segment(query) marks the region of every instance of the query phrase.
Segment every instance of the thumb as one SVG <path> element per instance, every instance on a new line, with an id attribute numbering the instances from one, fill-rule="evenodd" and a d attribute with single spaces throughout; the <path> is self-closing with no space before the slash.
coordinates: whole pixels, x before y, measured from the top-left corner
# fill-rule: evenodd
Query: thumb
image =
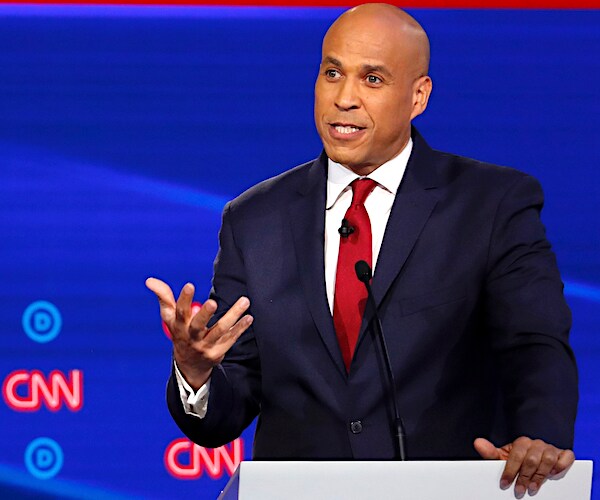
<path id="1" fill-rule="evenodd" d="M 172 290 L 166 283 L 158 279 L 150 277 L 145 282 L 147 288 L 153 292 L 157 297 L 159 302 L 161 315 L 162 319 L 167 323 L 174 319 L 176 303 Z"/>
<path id="2" fill-rule="evenodd" d="M 476 438 L 473 444 L 475 449 L 479 454 L 483 458 L 489 460 L 501 460 L 501 455 L 500 450 L 493 445 L 489 440 L 482 438 Z"/>

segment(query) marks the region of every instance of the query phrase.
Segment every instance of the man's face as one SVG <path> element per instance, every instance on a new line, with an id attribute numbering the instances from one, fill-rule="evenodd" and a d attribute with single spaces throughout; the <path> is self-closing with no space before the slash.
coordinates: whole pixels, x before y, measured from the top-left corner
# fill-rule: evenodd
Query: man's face
<path id="1" fill-rule="evenodd" d="M 385 34 L 385 29 L 377 30 L 373 23 L 352 24 L 343 23 L 331 29 L 325 37 L 321 64 L 315 87 L 315 120 L 317 129 L 329 158 L 350 168 L 360 174 L 368 173 L 400 153 L 410 137 L 410 121 L 423 110 L 415 104 L 420 80 L 411 50 L 399 47 L 398 38 L 402 35 L 394 34 L 391 41 Z"/>

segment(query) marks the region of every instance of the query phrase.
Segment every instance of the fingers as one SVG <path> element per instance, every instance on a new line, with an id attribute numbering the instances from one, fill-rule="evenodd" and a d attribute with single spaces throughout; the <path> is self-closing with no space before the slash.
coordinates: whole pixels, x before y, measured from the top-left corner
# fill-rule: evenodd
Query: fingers
<path id="1" fill-rule="evenodd" d="M 246 316 L 241 322 L 240 317 L 246 312 L 250 305 L 248 298 L 244 297 L 240 297 L 233 305 L 206 334 L 205 341 L 215 343 L 221 338 L 226 336 L 228 338 L 234 336 L 239 337 L 250 325 Z M 210 300 L 205 303 L 203 308 L 195 315 L 190 326 L 190 331 L 192 335 L 196 336 L 205 330 L 208 322 L 216 310 L 217 306 L 214 301 Z"/>
<path id="2" fill-rule="evenodd" d="M 148 278 L 146 281 L 146 286 L 155 293 L 159 301 L 161 317 L 171 332 L 172 337 L 181 335 L 181 333 L 187 331 L 191 316 L 191 309 L 194 292 L 194 287 L 191 283 L 187 283 L 182 290 L 176 302 L 173 292 L 170 287 L 163 281 L 155 278 Z"/>
<path id="3" fill-rule="evenodd" d="M 515 498 L 522 498 L 528 490 L 530 495 L 535 495 L 547 478 L 552 476 L 554 471 L 559 474 L 569 468 L 574 460 L 574 454 L 569 450 L 561 450 L 541 440 L 532 440 L 526 437 L 520 437 L 512 443 L 506 465 L 501 478 L 500 486 L 504 489 L 508 488 L 515 478 Z"/>
<path id="4" fill-rule="evenodd" d="M 168 327 L 173 343 L 173 354 L 180 370 L 192 386 L 198 388 L 205 383 L 211 372 L 213 367 L 222 361 L 226 353 L 240 336 L 253 323 L 253 318 L 245 313 L 250 305 L 249 299 L 241 297 L 211 329 L 207 325 L 217 309 L 217 303 L 213 300 L 207 300 L 197 313 L 192 314 L 192 305 L 195 289 L 191 283 L 185 284 L 176 300 L 170 287 L 164 282 L 155 278 L 148 278 L 145 285 L 157 296 L 160 305 L 161 317 Z"/>
<path id="5" fill-rule="evenodd" d="M 530 480 L 537 467 L 532 462 L 536 459 L 532 455 L 526 464 L 525 462 L 532 440 L 526 437 L 521 437 L 514 441 L 512 448 L 509 455 L 502 475 L 500 484 L 501 488 L 506 489 L 515 479 L 518 475 L 519 479 L 515 486 L 515 496 L 521 499 L 524 495 Z"/>
<path id="6" fill-rule="evenodd" d="M 545 481 L 558 460 L 559 454 L 559 450 L 552 446 L 547 445 L 542 441 L 543 446 L 541 453 L 536 451 L 536 453 L 531 459 L 531 455 L 527 455 L 525 462 L 529 462 L 530 469 L 535 468 L 528 484 L 523 480 L 523 486 L 528 490 L 530 495 L 534 495 Z M 517 481 L 517 485 L 518 485 L 524 472 L 521 472 Z"/>
<path id="7" fill-rule="evenodd" d="M 191 283 L 186 283 L 183 287 L 177 300 L 176 307 L 176 322 L 183 324 L 188 324 L 190 320 L 191 314 L 191 307 L 195 289 Z"/>
<path id="8" fill-rule="evenodd" d="M 563 477 L 567 473 L 569 469 L 573 464 L 575 460 L 575 456 L 572 450 L 562 450 L 559 454 L 559 458 L 557 462 L 551 471 L 549 477 L 552 479 L 559 479 Z"/>
<path id="9" fill-rule="evenodd" d="M 494 446 L 489 440 L 482 438 L 477 438 L 473 444 L 475 449 L 479 454 L 483 458 L 487 460 L 501 460 L 502 458 L 501 454 L 499 449 Z"/>
<path id="10" fill-rule="evenodd" d="M 249 300 L 245 297 L 241 297 L 223 316 L 218 322 L 209 329 L 205 328 L 207 323 L 216 309 L 216 303 L 208 300 L 205 305 L 192 319 L 189 330 L 193 347 L 201 356 L 203 364 L 207 364 L 212 367 L 220 363 L 227 352 L 252 323 L 254 319 L 249 315 L 243 315 L 250 305 Z"/>
<path id="11" fill-rule="evenodd" d="M 249 315 L 245 315 L 223 334 L 217 339 L 216 343 L 224 355 L 233 345 L 237 340 L 251 325 L 253 321 L 253 317 Z"/>
<path id="12" fill-rule="evenodd" d="M 202 306 L 199 311 L 195 314 L 190 323 L 190 337 L 194 338 L 198 338 L 199 336 L 203 336 L 206 331 L 208 323 L 217 310 L 217 305 L 214 300 L 208 299 Z"/>

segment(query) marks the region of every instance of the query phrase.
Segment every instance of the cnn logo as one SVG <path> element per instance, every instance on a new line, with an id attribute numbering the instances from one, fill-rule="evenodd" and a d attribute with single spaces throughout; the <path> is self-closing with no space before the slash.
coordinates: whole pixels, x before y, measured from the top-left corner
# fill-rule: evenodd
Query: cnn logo
<path id="1" fill-rule="evenodd" d="M 208 449 L 195 444 L 184 438 L 172 441 L 166 448 L 164 457 L 165 467 L 170 474 L 179 479 L 198 479 L 205 470 L 212 479 L 220 479 L 225 471 L 230 477 L 243 459 L 244 445 L 242 438 L 235 439 L 228 445 L 213 449 Z"/>
<path id="2" fill-rule="evenodd" d="M 3 382 L 3 396 L 7 405 L 14 410 L 24 412 L 38 411 L 43 403 L 50 411 L 57 411 L 61 409 L 63 404 L 72 411 L 79 411 L 83 405 L 83 373 L 79 370 L 71 370 L 68 377 L 62 372 L 54 370 L 46 378 L 43 373 L 37 370 L 30 371 L 18 370 L 9 374 Z"/>

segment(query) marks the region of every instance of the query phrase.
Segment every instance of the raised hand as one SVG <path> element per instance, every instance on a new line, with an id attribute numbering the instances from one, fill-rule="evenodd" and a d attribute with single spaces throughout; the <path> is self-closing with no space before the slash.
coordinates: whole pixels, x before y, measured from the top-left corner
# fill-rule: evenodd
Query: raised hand
<path id="1" fill-rule="evenodd" d="M 171 333 L 175 360 L 180 371 L 186 380 L 194 390 L 198 390 L 209 378 L 214 366 L 221 362 L 225 354 L 240 336 L 253 322 L 252 316 L 244 314 L 250 305 L 248 298 L 242 296 L 210 329 L 206 326 L 218 308 L 215 300 L 207 300 L 196 314 L 192 315 L 191 308 L 195 289 L 191 283 L 186 283 L 176 301 L 170 286 L 157 278 L 148 278 L 145 285 L 157 296 L 160 307 L 160 315 Z"/>

